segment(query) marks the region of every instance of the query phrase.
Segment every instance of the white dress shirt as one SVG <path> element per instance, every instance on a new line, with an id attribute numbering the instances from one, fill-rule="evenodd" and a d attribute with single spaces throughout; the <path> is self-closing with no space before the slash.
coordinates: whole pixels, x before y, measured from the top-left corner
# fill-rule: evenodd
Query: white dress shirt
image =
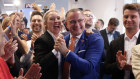
<path id="1" fill-rule="evenodd" d="M 113 35 L 115 31 L 113 33 L 109 33 L 108 29 L 106 27 L 106 31 L 108 39 L 109 45 L 111 41 L 114 40 L 114 36 Z"/>
<path id="2" fill-rule="evenodd" d="M 131 60 L 132 54 L 131 50 L 134 45 L 135 47 L 139 34 L 139 30 L 132 38 L 131 40 L 126 34 L 125 32 L 124 42 L 125 46 L 124 44 L 124 48 L 127 53 L 126 52 L 127 63 L 130 64 L 131 64 Z M 130 71 L 125 70 L 125 74 L 124 79 L 130 79 Z"/>

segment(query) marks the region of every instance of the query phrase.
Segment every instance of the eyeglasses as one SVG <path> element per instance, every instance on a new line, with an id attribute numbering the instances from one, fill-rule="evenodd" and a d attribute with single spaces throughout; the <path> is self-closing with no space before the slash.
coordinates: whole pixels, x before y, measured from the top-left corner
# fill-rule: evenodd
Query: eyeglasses
<path id="1" fill-rule="evenodd" d="M 71 25 L 72 24 L 76 24 L 76 22 L 80 23 L 83 22 L 84 19 L 81 19 L 77 20 L 73 20 L 69 21 Z"/>
<path id="2" fill-rule="evenodd" d="M 93 18 L 93 16 L 89 14 L 83 14 L 87 17 L 89 17 Z"/>

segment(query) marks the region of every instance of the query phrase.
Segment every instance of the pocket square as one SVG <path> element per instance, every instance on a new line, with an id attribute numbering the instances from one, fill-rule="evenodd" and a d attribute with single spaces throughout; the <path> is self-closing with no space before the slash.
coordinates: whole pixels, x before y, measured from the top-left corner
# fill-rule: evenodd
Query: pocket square
<path id="1" fill-rule="evenodd" d="M 85 51 L 87 50 L 82 50 L 78 51 L 78 53 L 80 53 Z"/>

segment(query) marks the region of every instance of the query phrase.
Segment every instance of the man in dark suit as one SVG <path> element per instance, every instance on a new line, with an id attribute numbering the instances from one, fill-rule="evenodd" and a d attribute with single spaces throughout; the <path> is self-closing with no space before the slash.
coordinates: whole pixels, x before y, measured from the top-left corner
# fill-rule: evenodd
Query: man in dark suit
<path id="1" fill-rule="evenodd" d="M 112 79 L 134 79 L 134 77 L 132 71 L 131 58 L 132 60 L 131 56 L 132 56 L 131 50 L 133 46 L 140 43 L 139 27 L 140 23 L 140 4 L 136 3 L 131 3 L 133 4 L 128 4 L 124 5 L 123 10 L 123 22 L 125 29 L 126 32 L 116 39 L 111 42 L 108 51 L 107 49 L 107 54 L 105 62 L 105 69 L 106 73 L 108 73 L 112 75 Z"/>
<path id="2" fill-rule="evenodd" d="M 116 31 L 116 27 L 117 28 L 119 24 L 119 20 L 116 18 L 111 18 L 108 23 L 108 27 L 103 30 L 100 31 L 101 34 L 104 40 L 104 48 L 103 61 L 106 55 L 106 51 L 108 48 L 111 41 L 115 39 L 119 36 L 120 36 L 120 32 Z"/>
<path id="3" fill-rule="evenodd" d="M 70 32 L 70 34 L 66 36 L 65 35 L 65 39 L 61 36 L 56 39 L 55 46 L 54 45 L 55 50 L 60 52 L 63 55 L 64 59 L 63 58 L 64 64 L 63 73 L 62 79 L 67 79 L 68 79 L 68 75 L 66 78 L 65 70 L 67 70 L 68 68 L 67 76 L 68 74 L 71 79 L 99 79 L 99 70 L 100 66 L 99 65 L 100 61 L 104 46 L 103 39 L 99 33 L 94 33 L 90 35 L 86 36 L 85 33 L 85 29 L 84 16 L 82 12 L 78 9 L 72 9 L 67 12 L 66 17 L 67 26 Z M 66 66 L 65 62 L 69 63 L 70 65 L 70 66 L 66 68 Z M 76 40 L 72 41 L 74 40 L 71 38 L 76 38 Z M 72 45 L 70 44 L 74 42 L 76 42 Z M 72 46 L 74 49 L 71 49 Z M 65 78 L 64 77 L 63 76 L 65 76 Z"/>

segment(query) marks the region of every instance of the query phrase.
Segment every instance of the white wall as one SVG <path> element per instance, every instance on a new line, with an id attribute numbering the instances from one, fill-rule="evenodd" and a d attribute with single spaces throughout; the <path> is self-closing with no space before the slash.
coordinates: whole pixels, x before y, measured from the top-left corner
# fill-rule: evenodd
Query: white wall
<path id="1" fill-rule="evenodd" d="M 119 33 L 124 33 L 124 29 L 122 21 L 122 9 L 124 4 L 124 0 L 78 0 L 78 2 L 75 2 L 75 0 L 69 0 L 68 5 L 69 3 L 68 9 L 74 8 L 78 8 L 89 9 L 93 12 L 97 19 L 101 19 L 100 18 L 104 20 L 105 23 L 104 28 L 107 27 L 108 22 L 111 17 L 115 17 L 119 19 L 120 23 L 120 24 L 117 29 L 119 31 L 121 32 Z"/>

